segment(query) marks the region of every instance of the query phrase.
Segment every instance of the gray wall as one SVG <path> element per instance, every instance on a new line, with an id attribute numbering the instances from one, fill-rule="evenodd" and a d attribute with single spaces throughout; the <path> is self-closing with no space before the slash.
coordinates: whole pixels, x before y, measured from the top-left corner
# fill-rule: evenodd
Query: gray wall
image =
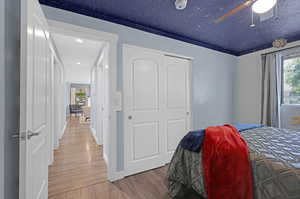
<path id="1" fill-rule="evenodd" d="M 221 124 L 233 121 L 233 81 L 237 64 L 237 57 L 218 52 L 176 40 L 148 33 L 120 25 L 93 18 L 54 8 L 42 6 L 47 18 L 103 31 L 118 34 L 119 38 L 117 60 L 117 84 L 118 90 L 122 90 L 122 79 L 123 75 L 122 68 L 122 47 L 125 43 L 164 51 L 194 58 L 192 65 L 192 103 L 193 119 L 192 121 L 194 129 L 203 128 L 209 125 Z M 118 123 L 117 130 L 117 170 L 123 170 L 124 152 L 123 113 L 119 112 L 117 116 Z"/>
<path id="2" fill-rule="evenodd" d="M 240 123 L 260 123 L 261 105 L 261 55 L 258 53 L 253 53 L 248 55 L 240 56 L 239 58 L 237 70 L 236 72 L 237 74 L 235 78 L 236 83 L 235 94 L 234 101 L 235 99 L 235 122 Z"/>
<path id="3" fill-rule="evenodd" d="M 11 134 L 18 132 L 19 126 L 19 70 L 20 62 L 19 64 L 20 56 L 20 0 L 1 0 L 0 7 L 1 18 L 0 25 L 0 46 L 1 59 L 0 86 L 1 96 L 0 100 L 1 116 L 0 115 L 1 122 L 1 143 L 4 140 L 4 144 L 0 143 L 1 147 L 1 155 L 0 166 L 1 170 L 0 174 L 1 184 L 1 198 L 10 199 L 18 199 L 19 160 L 19 143 L 16 141 L 11 139 Z M 3 175 L 3 162 L 4 164 L 4 178 Z M 4 181 L 4 192 L 3 189 L 3 179 Z M 4 153 L 4 162 L 3 159 L 3 151 Z M 3 30 L 4 32 L 4 39 L 3 36 Z M 4 49 L 2 48 L 4 43 Z"/>
<path id="4" fill-rule="evenodd" d="M 270 48 L 263 50 L 259 51 L 249 54 L 238 57 L 238 66 L 236 71 L 235 82 L 235 93 L 234 97 L 235 103 L 235 115 L 234 120 L 238 123 L 260 123 L 261 111 L 261 64 L 261 54 L 270 52 L 279 49 Z M 282 116 L 282 123 L 284 128 L 290 128 L 289 124 L 291 116 L 297 116 L 293 114 L 300 115 L 300 112 L 295 112 L 296 110 L 300 111 L 299 108 L 292 111 L 293 107 L 283 106 L 281 111 L 283 115 Z M 290 43 L 285 47 L 287 48 L 295 46 L 300 45 L 300 40 L 295 42 Z M 300 129 L 300 126 L 296 127 Z"/>
<path id="5" fill-rule="evenodd" d="M 4 198 L 4 130 L 4 121 L 5 115 L 4 111 L 5 107 L 4 102 L 5 104 L 5 97 L 4 95 L 0 95 L 0 199 Z M 5 80 L 5 62 L 4 58 L 5 44 L 4 45 L 5 37 L 4 31 L 5 21 L 5 5 L 3 0 L 0 0 L 0 92 L 2 93 L 4 90 L 5 84 L 4 86 Z"/>

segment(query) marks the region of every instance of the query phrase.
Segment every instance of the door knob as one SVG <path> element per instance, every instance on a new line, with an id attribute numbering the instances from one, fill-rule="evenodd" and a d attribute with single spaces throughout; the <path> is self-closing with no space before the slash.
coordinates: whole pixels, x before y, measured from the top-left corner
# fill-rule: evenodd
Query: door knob
<path id="1" fill-rule="evenodd" d="M 131 120 L 132 118 L 131 114 L 129 117 L 128 115 L 128 119 Z"/>
<path id="2" fill-rule="evenodd" d="M 30 139 L 35 136 L 41 135 L 39 134 L 42 132 L 36 132 L 28 131 L 28 133 L 27 138 Z"/>
<path id="3" fill-rule="evenodd" d="M 189 115 L 189 112 L 186 112 L 187 115 Z"/>

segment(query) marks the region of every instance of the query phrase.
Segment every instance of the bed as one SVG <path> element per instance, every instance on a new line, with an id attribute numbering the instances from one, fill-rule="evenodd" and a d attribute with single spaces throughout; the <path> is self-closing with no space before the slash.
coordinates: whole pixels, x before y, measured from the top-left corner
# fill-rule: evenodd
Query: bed
<path id="1" fill-rule="evenodd" d="M 259 128 L 254 128 L 243 131 L 240 132 L 241 136 L 247 141 L 249 149 L 249 153 L 252 168 L 254 196 L 255 199 L 300 199 L 300 131 L 281 129 L 270 127 L 261 127 Z M 207 195 L 205 190 L 202 163 L 202 152 L 195 152 L 185 149 L 179 144 L 170 163 L 167 175 L 168 175 L 169 192 L 172 197 L 180 197 L 191 190 L 196 192 L 205 199 Z"/>

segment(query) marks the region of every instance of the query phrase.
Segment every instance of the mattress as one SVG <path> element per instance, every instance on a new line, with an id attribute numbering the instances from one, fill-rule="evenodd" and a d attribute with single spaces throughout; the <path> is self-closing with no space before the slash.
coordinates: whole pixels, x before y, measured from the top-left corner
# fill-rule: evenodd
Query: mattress
<path id="1" fill-rule="evenodd" d="M 300 199 L 300 132 L 292 130 L 281 129 L 269 127 L 264 127 L 247 130 L 239 133 L 246 140 L 248 144 L 253 176 L 254 199 Z M 169 192 L 172 197 L 180 197 L 192 189 L 205 198 L 207 196 L 205 190 L 202 163 L 202 153 L 192 152 L 182 148 L 179 144 L 176 150 L 169 166 L 168 173 Z"/>

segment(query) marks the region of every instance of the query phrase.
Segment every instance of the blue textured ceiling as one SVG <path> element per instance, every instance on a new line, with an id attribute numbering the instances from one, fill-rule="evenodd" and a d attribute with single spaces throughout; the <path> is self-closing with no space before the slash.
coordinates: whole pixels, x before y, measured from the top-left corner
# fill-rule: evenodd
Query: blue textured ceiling
<path id="1" fill-rule="evenodd" d="M 247 8 L 217 25 L 213 20 L 245 1 L 243 0 L 188 0 L 188 4 L 186 9 L 181 11 L 175 9 L 174 0 L 71 0 L 39 0 L 42 4 L 110 21 L 154 33 L 206 47 L 235 55 L 242 55 L 262 49 L 270 47 L 273 40 L 280 38 L 286 38 L 290 42 L 300 40 L 300 0 L 278 0 L 278 19 L 274 17 L 261 22 L 258 15 L 255 16 L 256 28 L 250 28 L 251 18 L 251 8 Z"/>

